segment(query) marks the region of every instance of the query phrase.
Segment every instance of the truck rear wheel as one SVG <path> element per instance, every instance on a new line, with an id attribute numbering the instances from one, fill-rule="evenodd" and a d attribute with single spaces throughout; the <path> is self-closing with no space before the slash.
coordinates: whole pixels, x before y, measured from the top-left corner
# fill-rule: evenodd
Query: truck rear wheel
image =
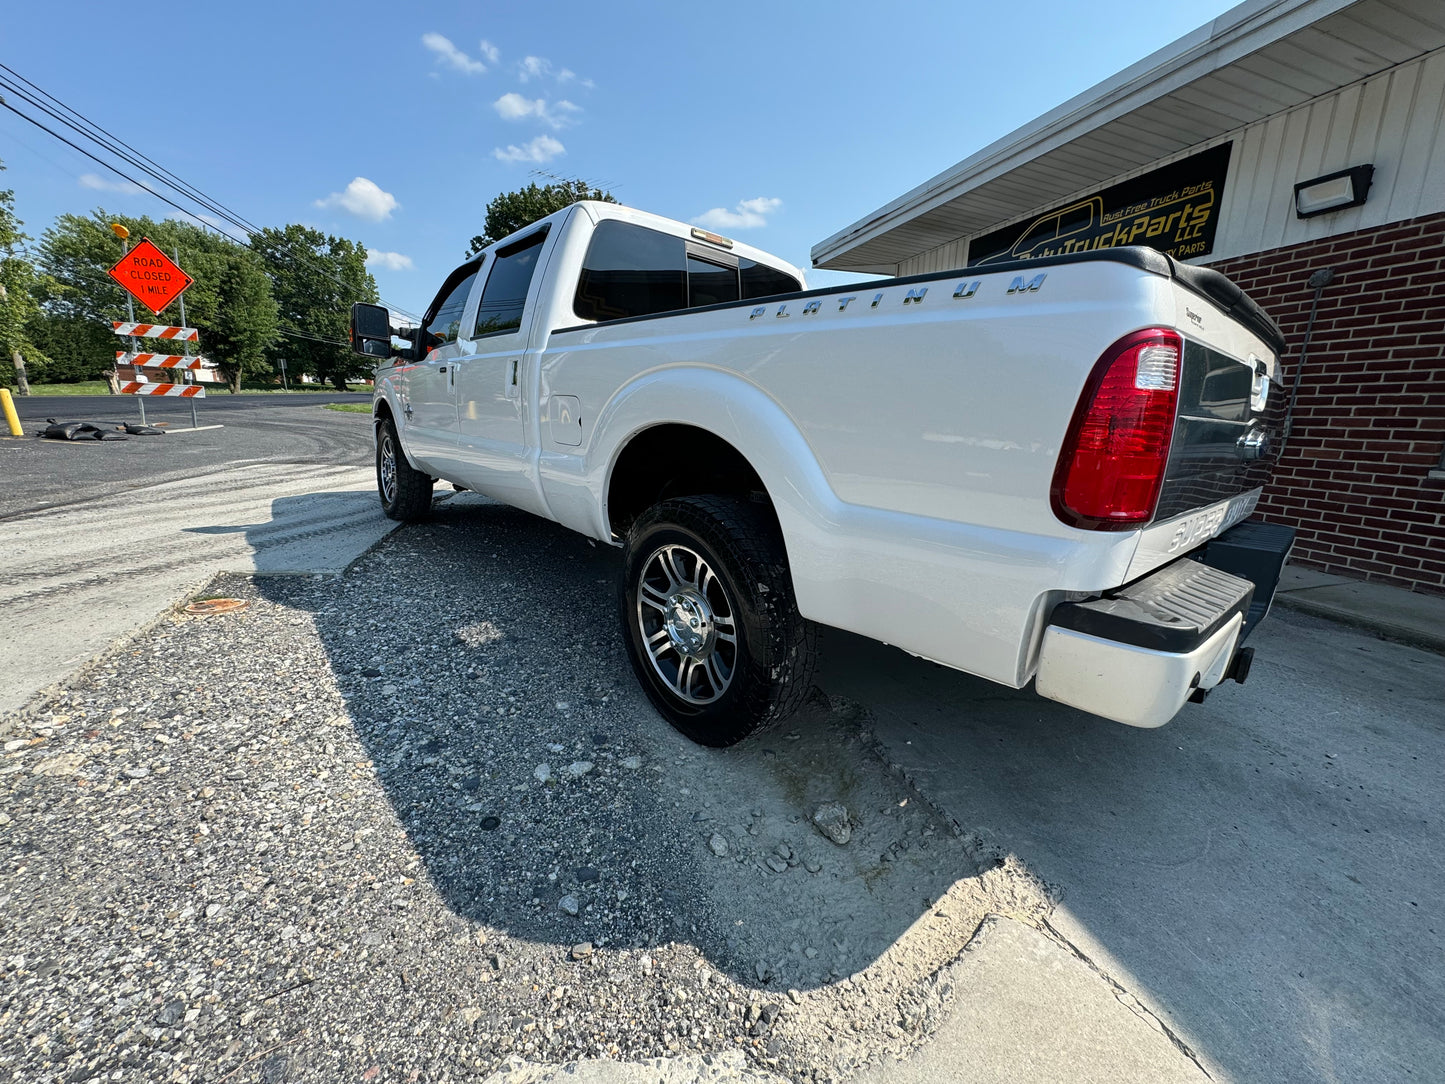
<path id="1" fill-rule="evenodd" d="M 390 518 L 404 522 L 417 522 L 424 518 L 431 508 L 433 479 L 426 473 L 413 469 L 403 451 L 392 419 L 384 416 L 377 425 L 376 440 L 376 470 L 378 490 L 384 514 Z"/>
<path id="2" fill-rule="evenodd" d="M 798 614 L 781 533 L 766 506 L 731 496 L 698 496 L 666 500 L 641 515 L 628 533 L 619 601 L 624 634 L 632 665 L 654 705 L 675 728 L 701 745 L 728 747 L 795 712 L 810 693 L 816 646 L 816 628 Z"/>

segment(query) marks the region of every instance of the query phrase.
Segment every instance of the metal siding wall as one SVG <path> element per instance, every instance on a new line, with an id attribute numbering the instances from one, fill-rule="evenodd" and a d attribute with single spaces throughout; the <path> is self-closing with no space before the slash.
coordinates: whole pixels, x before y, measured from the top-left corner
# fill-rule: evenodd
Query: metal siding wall
<path id="1" fill-rule="evenodd" d="M 1049 209 L 1224 142 L 1235 142 L 1213 254 L 1195 262 L 1207 263 L 1334 236 L 1445 211 L 1445 49 L 1430 54 L 1300 106 L 1194 146 L 1019 216 L 1014 222 L 1030 220 Z M 1293 185 L 1299 181 L 1365 163 L 1376 165 L 1372 187 L 1366 205 L 1302 221 L 1294 216 Z M 969 238 L 976 234 L 946 242 L 899 263 L 898 275 L 947 271 L 965 265 Z"/>
<path id="2" fill-rule="evenodd" d="M 1445 210 L 1445 138 L 1440 134 L 1445 98 L 1445 50 L 1430 55 L 1230 134 L 1235 146 L 1214 254 L 1200 262 L 1209 262 L 1350 233 Z M 1295 217 L 1292 186 L 1299 181 L 1371 161 L 1377 168 L 1366 205 L 1306 220 Z"/>
<path id="3" fill-rule="evenodd" d="M 938 272 L 963 267 L 966 262 L 967 242 L 961 239 L 949 242 L 900 263 L 898 269 L 898 275 L 903 276 Z"/>

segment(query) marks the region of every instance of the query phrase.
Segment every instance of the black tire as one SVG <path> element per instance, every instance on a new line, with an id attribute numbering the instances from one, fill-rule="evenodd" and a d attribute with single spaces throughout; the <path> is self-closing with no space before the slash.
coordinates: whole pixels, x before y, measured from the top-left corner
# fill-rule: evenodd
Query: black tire
<path id="1" fill-rule="evenodd" d="M 433 479 L 410 465 L 401 446 L 394 422 L 390 417 L 383 417 L 378 423 L 376 433 L 376 472 L 379 495 L 384 514 L 390 518 L 404 522 L 418 522 L 426 517 L 431 508 Z"/>
<path id="2" fill-rule="evenodd" d="M 816 650 L 816 627 L 798 613 L 782 537 L 768 506 L 744 499 L 721 496 L 696 496 L 661 501 L 640 516 L 627 535 L 619 600 L 624 637 L 633 668 L 653 704 L 674 727 L 695 742 L 712 747 L 727 747 L 794 713 L 810 695 Z"/>

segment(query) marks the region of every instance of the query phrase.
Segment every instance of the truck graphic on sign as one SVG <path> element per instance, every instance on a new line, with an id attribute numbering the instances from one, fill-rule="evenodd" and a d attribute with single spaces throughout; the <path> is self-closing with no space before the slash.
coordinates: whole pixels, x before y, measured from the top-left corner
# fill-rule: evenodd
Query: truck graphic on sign
<path id="1" fill-rule="evenodd" d="M 1225 143 L 1087 194 L 1038 214 L 1035 218 L 973 237 L 969 243 L 968 266 L 1047 257 L 1133 245 L 1148 246 L 1185 260 L 1211 253 L 1228 174 L 1232 143 Z"/>
<path id="2" fill-rule="evenodd" d="M 1150 206 L 1132 208 L 1106 215 L 1102 197 L 1093 196 L 1042 216 L 1032 222 L 1010 249 L 979 260 L 978 264 L 1034 258 L 1129 245 L 1142 244 L 1183 257 L 1202 253 L 1189 251 L 1191 244 L 1199 240 L 1216 206 L 1212 185 L 1200 192 L 1178 196 Z"/>

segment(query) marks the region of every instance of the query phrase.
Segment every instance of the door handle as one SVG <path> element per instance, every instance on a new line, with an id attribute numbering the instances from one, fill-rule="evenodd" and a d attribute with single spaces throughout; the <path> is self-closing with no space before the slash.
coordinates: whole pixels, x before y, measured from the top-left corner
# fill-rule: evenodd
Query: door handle
<path id="1" fill-rule="evenodd" d="M 448 371 L 447 366 L 438 366 L 438 373 L 445 373 Z"/>

